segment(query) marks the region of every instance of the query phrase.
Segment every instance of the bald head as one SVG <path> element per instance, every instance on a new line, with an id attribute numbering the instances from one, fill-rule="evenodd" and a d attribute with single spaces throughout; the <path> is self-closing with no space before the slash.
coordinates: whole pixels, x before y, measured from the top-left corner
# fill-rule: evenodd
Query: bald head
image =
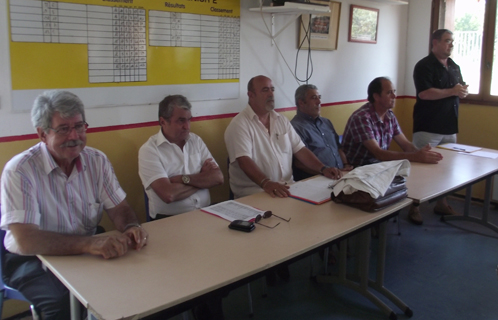
<path id="1" fill-rule="evenodd" d="M 254 77 L 248 82 L 248 90 L 249 104 L 254 111 L 258 115 L 270 112 L 274 109 L 274 87 L 270 78 L 262 75 Z"/>

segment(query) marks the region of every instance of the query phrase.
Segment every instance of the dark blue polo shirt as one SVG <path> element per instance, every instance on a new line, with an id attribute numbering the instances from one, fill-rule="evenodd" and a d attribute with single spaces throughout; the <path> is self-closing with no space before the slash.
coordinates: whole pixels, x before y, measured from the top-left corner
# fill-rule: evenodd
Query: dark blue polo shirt
<path id="1" fill-rule="evenodd" d="M 343 163 L 340 157 L 339 150 L 339 137 L 329 119 L 322 117 L 314 119 L 310 116 L 298 110 L 296 115 L 291 121 L 291 123 L 307 148 L 311 150 L 323 164 L 332 167 L 343 168 Z M 294 180 L 298 181 L 311 176 L 311 175 L 293 166 L 293 172 Z"/>

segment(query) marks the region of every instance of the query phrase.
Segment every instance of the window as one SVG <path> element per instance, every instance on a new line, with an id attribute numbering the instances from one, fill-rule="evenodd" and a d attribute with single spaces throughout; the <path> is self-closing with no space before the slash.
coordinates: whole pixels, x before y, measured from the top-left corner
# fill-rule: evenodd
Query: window
<path id="1" fill-rule="evenodd" d="M 494 64 L 495 58 L 498 54 L 498 33 L 496 28 L 497 6 L 497 0 L 433 0 L 431 30 L 443 28 L 453 31 L 455 42 L 451 58 L 460 66 L 464 80 L 469 86 L 469 95 L 466 100 L 470 102 L 498 102 L 498 63 Z"/>

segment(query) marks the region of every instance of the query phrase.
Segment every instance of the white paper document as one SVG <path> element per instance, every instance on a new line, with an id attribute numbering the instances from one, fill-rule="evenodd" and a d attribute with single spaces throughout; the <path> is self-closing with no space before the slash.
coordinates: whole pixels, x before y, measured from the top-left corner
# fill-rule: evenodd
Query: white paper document
<path id="1" fill-rule="evenodd" d="M 233 200 L 218 203 L 218 204 L 207 207 L 200 209 L 203 211 L 220 217 L 229 221 L 240 220 L 248 221 L 253 219 L 260 215 L 262 215 L 266 212 L 250 206 L 237 202 Z"/>
<path id="2" fill-rule="evenodd" d="M 291 197 L 301 200 L 309 202 L 315 204 L 321 204 L 330 200 L 331 200 L 331 196 L 332 188 L 337 182 L 337 180 L 333 180 L 322 176 L 318 176 L 311 179 L 297 182 L 291 185 L 290 186 L 289 190 L 291 194 Z"/>
<path id="3" fill-rule="evenodd" d="M 476 152 L 468 153 L 461 152 L 461 154 L 463 154 L 480 157 L 485 158 L 495 159 L 498 158 L 498 153 L 493 152 L 481 151 L 474 151 Z"/>
<path id="4" fill-rule="evenodd" d="M 439 148 L 451 150 L 455 151 L 471 153 L 482 149 L 481 147 L 477 147 L 460 144 L 454 143 L 449 143 L 445 144 L 436 146 Z"/>

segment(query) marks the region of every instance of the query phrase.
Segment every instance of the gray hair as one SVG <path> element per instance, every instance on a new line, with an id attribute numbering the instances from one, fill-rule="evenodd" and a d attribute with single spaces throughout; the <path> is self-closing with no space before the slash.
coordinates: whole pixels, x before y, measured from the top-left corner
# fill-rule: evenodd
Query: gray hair
<path id="1" fill-rule="evenodd" d="M 47 133 L 51 125 L 54 114 L 58 112 L 63 119 L 71 118 L 81 113 L 84 122 L 85 118 L 84 105 L 80 98 L 71 92 L 60 90 L 49 90 L 51 91 L 46 91 L 41 94 L 35 99 L 31 112 L 31 119 L 32 123 L 35 128 L 40 128 Z"/>
<path id="2" fill-rule="evenodd" d="M 298 87 L 295 92 L 295 102 L 297 107 L 299 106 L 298 102 L 301 100 L 305 101 L 307 91 L 310 90 L 318 90 L 318 89 L 315 85 L 309 84 L 305 84 Z"/>
<path id="3" fill-rule="evenodd" d="M 181 95 L 169 95 L 162 100 L 159 104 L 158 118 L 162 117 L 169 122 L 173 112 L 174 108 L 177 107 L 181 108 L 185 110 L 191 111 L 192 106 L 185 96 Z"/>

